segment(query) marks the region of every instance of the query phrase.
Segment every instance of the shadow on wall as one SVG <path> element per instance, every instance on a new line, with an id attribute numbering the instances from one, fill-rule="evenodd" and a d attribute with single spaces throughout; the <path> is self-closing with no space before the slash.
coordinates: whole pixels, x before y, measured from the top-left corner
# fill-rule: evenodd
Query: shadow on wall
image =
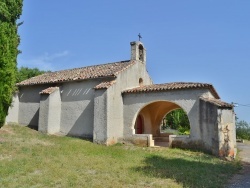
<path id="1" fill-rule="evenodd" d="M 94 117 L 93 100 L 91 100 L 79 116 L 73 124 L 73 125 L 69 130 L 67 134 L 67 136 L 71 136 L 83 138 L 92 139 L 93 137 L 93 131 Z"/>
<path id="2" fill-rule="evenodd" d="M 38 130 L 38 126 L 39 114 L 39 108 L 35 113 L 31 120 L 30 121 L 27 126 L 32 129 L 37 130 Z"/>
<path id="3" fill-rule="evenodd" d="M 232 165 L 232 169 L 234 165 L 229 163 L 217 164 L 216 163 L 212 164 L 205 161 L 209 160 L 210 156 L 205 155 L 197 156 L 197 161 L 191 161 L 179 158 L 171 159 L 165 158 L 161 156 L 154 155 L 148 157 L 144 160 L 145 166 L 142 166 L 132 169 L 133 171 L 140 172 L 144 173 L 149 176 L 154 176 L 152 177 L 167 179 L 167 178 L 172 179 L 181 184 L 185 187 L 218 187 L 222 186 L 218 184 L 218 182 L 225 181 L 232 175 L 224 173 L 228 171 L 229 165 Z M 202 162 L 202 157 L 205 162 Z"/>

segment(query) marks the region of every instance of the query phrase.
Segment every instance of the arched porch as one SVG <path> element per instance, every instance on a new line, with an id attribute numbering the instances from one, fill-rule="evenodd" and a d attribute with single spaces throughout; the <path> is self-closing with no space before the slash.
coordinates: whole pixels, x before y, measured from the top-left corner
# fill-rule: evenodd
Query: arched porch
<path id="1" fill-rule="evenodd" d="M 175 84 L 152 85 L 139 87 L 134 89 L 127 90 L 123 92 L 123 113 L 124 119 L 123 140 L 126 141 L 145 146 L 151 146 L 154 144 L 153 139 L 161 135 L 160 130 L 160 123 L 165 114 L 175 109 L 181 108 L 187 115 L 190 125 L 190 135 L 179 136 L 171 135 L 169 137 L 169 143 L 171 147 L 187 148 L 192 149 L 198 149 L 210 152 L 216 155 L 223 156 L 228 154 L 231 156 L 235 154 L 234 147 L 235 143 L 234 138 L 234 114 L 232 105 L 221 101 L 212 86 L 208 87 L 210 85 L 194 85 L 198 87 L 191 89 L 190 87 L 194 84 L 186 83 L 173 83 Z M 136 134 L 135 127 L 135 122 L 139 114 L 143 120 L 143 130 L 142 134 Z M 226 135 L 230 135 L 230 139 L 225 140 Z"/>
<path id="2" fill-rule="evenodd" d="M 200 127 L 200 117 L 199 102 L 201 94 L 207 94 L 207 92 L 203 90 L 198 90 L 194 91 L 190 90 L 186 90 L 184 91 L 163 91 L 143 93 L 127 93 L 123 95 L 123 99 L 124 107 L 123 111 L 124 115 L 124 128 L 123 133 L 125 138 L 130 137 L 136 134 L 135 127 L 136 120 L 138 115 L 142 116 L 144 124 L 144 129 L 143 134 L 150 134 L 154 137 L 160 136 L 160 125 L 162 120 L 165 115 L 173 110 L 178 109 L 183 109 L 186 113 L 188 117 L 190 124 L 190 137 L 194 140 L 201 140 Z"/>
<path id="3" fill-rule="evenodd" d="M 179 105 L 173 102 L 167 101 L 156 101 L 145 105 L 145 106 L 140 109 L 136 116 L 134 126 L 134 134 L 152 134 L 155 145 L 166 146 L 168 146 L 169 136 L 172 133 L 161 133 L 160 128 L 162 121 L 165 116 L 165 115 L 174 110 L 178 109 L 182 109 Z"/>

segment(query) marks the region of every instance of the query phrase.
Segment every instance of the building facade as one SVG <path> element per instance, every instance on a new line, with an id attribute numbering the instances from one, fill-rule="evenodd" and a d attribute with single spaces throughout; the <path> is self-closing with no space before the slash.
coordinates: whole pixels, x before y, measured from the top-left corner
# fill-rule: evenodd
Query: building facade
<path id="1" fill-rule="evenodd" d="M 166 141 L 171 147 L 192 148 L 205 150 L 217 156 L 234 156 L 236 151 L 235 124 L 235 116 L 232 105 L 221 101 L 219 96 L 212 84 L 202 83 L 180 82 L 160 84 L 154 84 L 146 69 L 146 49 L 140 41 L 135 42 L 131 42 L 131 60 L 60 71 L 47 73 L 29 79 L 18 83 L 19 92 L 13 98 L 13 104 L 6 119 L 6 123 L 15 122 L 24 125 L 35 126 L 39 131 L 50 134 L 56 134 L 90 138 L 96 143 L 111 145 L 118 142 L 135 144 L 147 146 L 154 146 L 156 141 L 160 139 Z M 165 115 L 173 110 L 182 108 L 186 113 L 191 126 L 190 135 L 186 136 L 170 135 L 161 133 L 159 130 L 161 122 Z"/>

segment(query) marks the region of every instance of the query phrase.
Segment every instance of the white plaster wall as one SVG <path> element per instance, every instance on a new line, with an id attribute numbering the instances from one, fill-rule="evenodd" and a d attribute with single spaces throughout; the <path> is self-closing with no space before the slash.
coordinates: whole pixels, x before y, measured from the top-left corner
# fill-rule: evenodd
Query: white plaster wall
<path id="1" fill-rule="evenodd" d="M 187 114 L 189 119 L 191 128 L 190 137 L 193 140 L 201 140 L 199 122 L 199 97 L 211 95 L 209 89 L 198 89 L 194 90 L 190 89 L 191 90 L 181 90 L 156 92 L 142 93 L 134 93 L 124 94 L 123 98 L 124 106 L 124 137 L 131 137 L 134 131 L 134 126 L 135 120 L 139 111 L 144 107 L 149 104 L 153 102 L 160 101 L 169 101 L 175 103 L 181 107 Z"/>
<path id="2" fill-rule="evenodd" d="M 48 125 L 49 109 L 49 95 L 41 95 L 40 97 L 40 101 L 39 118 L 38 131 L 45 133 L 48 133 Z"/>
<path id="3" fill-rule="evenodd" d="M 206 150 L 210 150 L 213 154 L 218 155 L 219 150 L 218 125 L 218 107 L 215 105 L 208 102 L 206 102 L 202 100 L 200 100 L 200 131 L 203 142 L 203 144 Z"/>
<path id="4" fill-rule="evenodd" d="M 24 86 L 19 88 L 19 95 L 18 93 L 19 101 L 18 121 L 18 123 L 25 125 L 38 126 L 39 110 L 40 100 L 40 96 L 39 92 L 49 87 L 49 85 L 36 85 L 34 86 Z"/>
<path id="5" fill-rule="evenodd" d="M 126 70 L 119 74 L 116 80 L 118 81 L 116 82 L 121 84 L 119 84 L 119 88 L 123 91 L 123 90 L 132 88 L 140 86 L 139 85 L 139 79 L 142 78 L 143 80 L 143 85 L 149 85 L 153 83 L 146 69 L 145 63 L 140 62 L 142 61 L 137 61 L 136 64 L 133 65 Z"/>
<path id="6" fill-rule="evenodd" d="M 19 107 L 19 100 L 18 93 L 15 93 L 12 99 L 12 103 L 8 110 L 8 114 L 6 118 L 6 121 L 5 121 L 7 124 L 12 122 L 17 123 L 18 123 Z"/>
<path id="7" fill-rule="evenodd" d="M 234 156 L 235 154 L 236 141 L 235 126 L 235 118 L 233 110 L 229 109 L 218 109 L 218 129 L 219 145 L 220 155 L 223 150 L 228 150 L 230 156 Z M 228 140 L 228 142 L 225 141 Z"/>
<path id="8" fill-rule="evenodd" d="M 109 88 L 108 87 L 107 94 L 107 135 L 108 141 L 107 139 L 107 144 L 117 142 L 118 140 L 123 138 L 124 123 L 123 118 L 123 101 L 121 93 L 124 90 L 131 88 L 138 87 L 139 85 L 139 79 L 142 78 L 143 80 L 144 85 L 147 85 L 152 84 L 152 80 L 149 76 L 144 63 L 137 61 L 137 63 L 130 67 L 126 70 L 121 73 L 117 76 L 116 83 Z"/>
<path id="9" fill-rule="evenodd" d="M 60 132 L 64 134 L 82 137 L 93 137 L 94 111 L 94 89 L 93 89 L 96 85 L 100 83 L 100 80 L 87 80 L 85 81 L 74 82 L 64 83 L 61 87 L 61 125 Z"/>
<path id="10" fill-rule="evenodd" d="M 60 132 L 60 128 L 61 114 L 61 99 L 59 87 L 58 89 L 49 95 L 49 108 L 48 127 L 48 133 L 51 134 L 57 133 Z"/>
<path id="11" fill-rule="evenodd" d="M 108 144 L 106 143 L 107 141 L 107 91 L 105 90 L 97 90 L 95 91 L 94 110 L 94 124 L 93 137 L 93 141 L 97 143 L 104 144 Z"/>

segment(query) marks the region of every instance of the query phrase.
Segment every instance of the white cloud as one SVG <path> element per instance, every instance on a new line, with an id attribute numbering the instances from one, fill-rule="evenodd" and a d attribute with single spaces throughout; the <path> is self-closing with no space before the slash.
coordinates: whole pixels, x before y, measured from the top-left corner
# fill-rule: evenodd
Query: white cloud
<path id="1" fill-rule="evenodd" d="M 40 56 L 29 59 L 23 59 L 22 57 L 18 58 L 18 67 L 25 66 L 23 67 L 38 68 L 41 70 L 49 70 L 54 71 L 55 67 L 53 65 L 53 61 L 69 55 L 69 51 L 65 50 L 65 51 L 57 53 L 51 54 L 50 54 L 47 52 Z"/>

